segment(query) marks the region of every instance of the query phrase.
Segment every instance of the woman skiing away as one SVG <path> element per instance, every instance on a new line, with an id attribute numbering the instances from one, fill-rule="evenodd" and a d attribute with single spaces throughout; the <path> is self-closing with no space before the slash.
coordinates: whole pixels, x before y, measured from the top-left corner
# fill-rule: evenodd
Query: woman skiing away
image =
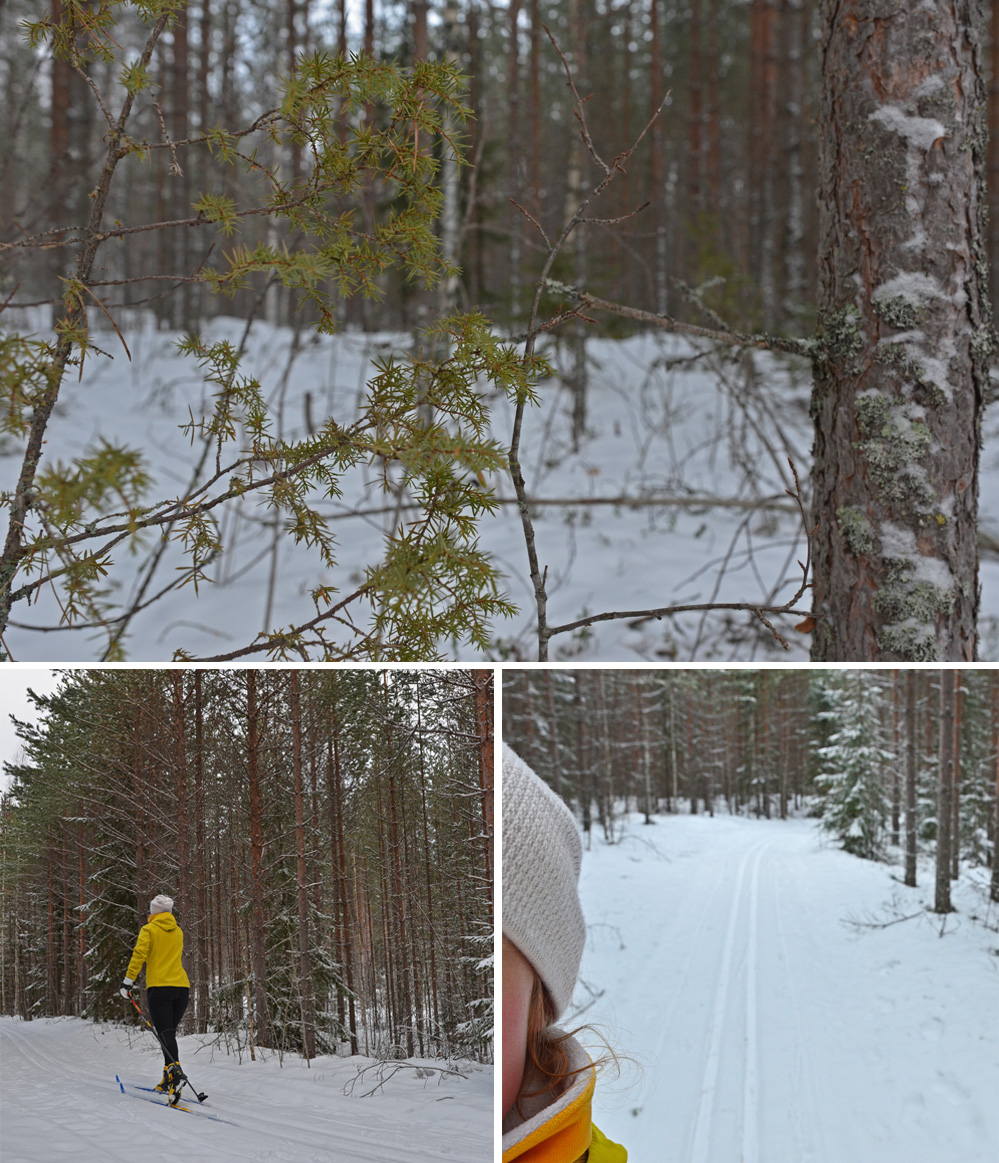
<path id="1" fill-rule="evenodd" d="M 165 1059 L 164 1076 L 155 1089 L 172 1095 L 179 1092 L 185 1079 L 179 1060 L 176 1030 L 187 1007 L 191 983 L 182 965 L 183 933 L 173 915 L 174 900 L 160 893 L 151 901 L 148 923 L 141 928 L 120 991 L 122 997 L 131 1001 L 131 988 L 145 962 L 147 995 L 152 1022 L 159 1036 Z"/>
<path id="2" fill-rule="evenodd" d="M 592 1124 L 591 1106 L 596 1074 L 593 1062 L 575 1038 L 554 1025 L 570 1003 L 579 969 L 586 933 L 577 887 L 583 849 L 571 809 L 506 745 L 502 762 L 503 851 L 502 1033 L 503 1041 L 503 1163 L 627 1163 L 627 1150 L 609 1140 Z"/>

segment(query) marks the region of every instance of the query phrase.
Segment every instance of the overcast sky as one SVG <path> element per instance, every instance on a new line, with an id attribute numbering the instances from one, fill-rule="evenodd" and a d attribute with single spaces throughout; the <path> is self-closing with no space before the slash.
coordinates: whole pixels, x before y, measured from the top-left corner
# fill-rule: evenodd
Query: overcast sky
<path id="1" fill-rule="evenodd" d="M 20 743 L 10 719 L 11 714 L 22 720 L 34 720 L 37 716 L 37 708 L 28 700 L 27 691 L 29 687 L 40 694 L 49 694 L 55 690 L 58 680 L 57 673 L 51 669 L 21 667 L 16 664 L 1 664 L 0 669 L 0 790 L 6 791 L 10 781 L 2 772 L 2 763 L 15 760 L 20 748 Z"/>

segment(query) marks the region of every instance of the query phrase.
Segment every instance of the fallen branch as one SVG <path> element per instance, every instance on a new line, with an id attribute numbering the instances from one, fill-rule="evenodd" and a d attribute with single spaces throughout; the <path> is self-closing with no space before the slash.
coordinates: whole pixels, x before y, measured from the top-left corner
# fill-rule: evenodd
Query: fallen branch
<path id="1" fill-rule="evenodd" d="M 345 1096 L 352 1096 L 355 1088 L 370 1072 L 375 1072 L 378 1081 L 376 1085 L 358 1097 L 364 1098 L 373 1095 L 401 1070 L 409 1069 L 415 1071 L 418 1078 L 428 1080 L 436 1073 L 438 1085 L 444 1077 L 468 1078 L 467 1076 L 450 1063 L 444 1067 L 439 1067 L 422 1063 L 418 1064 L 405 1061 L 380 1060 L 358 1069 L 357 1074 L 344 1085 L 343 1092 Z"/>

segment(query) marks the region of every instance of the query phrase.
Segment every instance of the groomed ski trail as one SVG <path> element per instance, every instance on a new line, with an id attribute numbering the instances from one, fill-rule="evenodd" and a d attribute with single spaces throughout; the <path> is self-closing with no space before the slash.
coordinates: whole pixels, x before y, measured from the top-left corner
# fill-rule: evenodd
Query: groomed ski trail
<path id="1" fill-rule="evenodd" d="M 607 1135 L 625 1144 L 634 1163 L 992 1163 L 999 1157 L 999 1021 L 994 1019 L 997 990 L 993 935 L 959 916 L 951 922 L 961 928 L 941 942 L 938 922 L 917 919 L 887 928 L 856 931 L 842 922 L 882 912 L 896 891 L 909 893 L 900 911 L 919 914 L 933 879 L 923 868 L 920 891 L 897 889 L 888 866 L 853 858 L 827 841 L 811 820 L 750 820 L 718 814 L 714 817 L 662 816 L 648 829 L 633 815 L 621 843 L 609 847 L 597 841 L 584 857 L 581 892 L 589 929 L 582 974 L 596 998 L 582 1019 L 609 1035 L 614 1048 L 637 1059 L 638 1070 L 625 1069 L 625 1085 L 598 1082 L 594 1118 Z"/>
<path id="2" fill-rule="evenodd" d="M 426 1163 L 445 1159 L 463 1163 L 489 1163 L 492 1158 L 492 1068 L 465 1065 L 466 1078 L 419 1079 L 413 1070 L 401 1071 L 370 1098 L 344 1096 L 343 1088 L 370 1059 L 324 1057 L 312 1060 L 311 1068 L 293 1055 L 285 1055 L 283 1069 L 276 1054 L 262 1061 L 238 1063 L 189 1036 L 180 1039 L 182 1061 L 210 1097 L 207 1106 L 184 1113 L 121 1091 L 115 1075 L 128 1084 L 157 1081 L 163 1058 L 136 1033 L 71 1018 L 43 1019 L 27 1022 L 3 1016 L 0 1020 L 0 1104 L 0 1157 L 4 1163 L 52 1163 L 63 1158 L 78 1163 L 154 1163 L 305 1163 Z"/>

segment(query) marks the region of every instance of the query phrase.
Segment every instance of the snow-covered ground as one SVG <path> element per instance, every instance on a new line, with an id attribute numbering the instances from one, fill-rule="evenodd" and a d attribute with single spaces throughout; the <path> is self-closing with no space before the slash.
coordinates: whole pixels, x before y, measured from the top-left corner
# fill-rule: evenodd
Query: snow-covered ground
<path id="1" fill-rule="evenodd" d="M 921 867 L 918 890 L 895 883 L 891 867 L 862 861 L 837 849 L 808 820 L 760 821 L 729 817 L 662 816 L 650 827 L 633 814 L 620 844 L 608 846 L 594 833 L 593 849 L 584 855 L 581 890 L 589 931 L 576 1003 L 585 1009 L 579 1020 L 603 1030 L 620 1053 L 633 1055 L 639 1066 L 625 1065 L 620 1082 L 598 1081 L 595 1120 L 604 1132 L 627 1147 L 631 1163 L 993 1163 L 999 1158 L 999 935 L 969 918 L 986 907 L 983 898 L 963 879 L 942 936 L 940 918 L 922 912 L 933 891 L 931 870 Z M 923 915 L 882 928 L 859 928 L 846 922 L 886 921 L 911 914 Z"/>
<path id="2" fill-rule="evenodd" d="M 811 439 L 806 371 L 755 352 L 734 361 L 698 355 L 690 340 L 673 336 L 638 336 L 625 340 L 593 340 L 588 344 L 589 386 L 585 433 L 577 452 L 571 448 L 571 394 L 557 380 L 541 386 L 542 404 L 527 413 L 521 459 L 530 495 L 556 502 L 536 508 L 538 557 L 547 571 L 549 624 L 558 625 L 605 610 L 635 610 L 680 602 L 789 600 L 801 576 L 796 561 L 804 556 L 801 522 L 784 490 L 792 484 L 787 453 L 807 483 Z M 311 557 L 284 540 L 275 555 L 266 511 L 250 501 L 224 521 L 226 551 L 197 600 L 189 588 L 167 595 L 134 617 L 124 645 L 130 661 L 167 661 L 182 647 L 206 658 L 247 644 L 257 632 L 314 617 L 309 590 L 322 582 L 347 593 L 376 560 L 397 516 L 374 468 L 347 474 L 342 499 L 320 503 L 338 539 L 340 570 L 324 576 Z M 66 382 L 45 452 L 66 461 L 105 438 L 144 449 L 161 496 L 183 493 L 200 452 L 178 428 L 203 410 L 206 394 L 194 364 L 175 353 L 176 336 L 147 327 L 129 329 L 130 363 L 113 335 L 101 343 L 115 357 L 90 359 L 81 384 Z M 330 415 L 347 424 L 354 415 L 374 358 L 407 350 L 407 336 L 344 334 L 332 337 L 307 336 L 287 376 L 292 332 L 257 322 L 251 331 L 243 371 L 259 378 L 278 416 L 274 429 L 291 438 Z M 779 622 L 792 648 L 786 655 L 751 614 L 727 618 L 624 619 L 551 640 L 551 657 L 601 660 L 808 658 L 809 636 L 793 629 L 798 617 Z M 483 520 L 481 542 L 504 574 L 504 588 L 521 612 L 494 624 L 497 657 L 535 659 L 534 619 L 523 537 L 508 478 L 491 482 L 503 503 L 500 514 Z M 99 659 L 103 636 L 87 630 L 59 631 L 60 611 L 52 595 L 44 594 L 29 610 L 19 603 L 14 621 L 46 628 L 45 633 L 13 627 L 7 640 L 16 661 Z M 999 536 L 999 444 L 994 413 L 986 417 L 981 488 L 983 530 Z M 982 658 L 999 657 L 999 562 L 994 555 L 982 561 Z M 123 554 L 111 579 L 126 602 L 145 557 Z M 240 342 L 245 323 L 222 317 L 204 329 L 205 339 Z M 0 442 L 0 487 L 11 487 L 19 463 L 12 441 Z M 494 436 L 506 446 L 512 412 L 507 400 L 492 400 Z M 664 507 L 643 502 L 662 497 L 720 498 L 726 506 Z M 161 562 L 146 596 L 170 582 L 181 556 L 175 547 Z M 441 644 L 460 659 L 473 658 L 468 646 Z M 641 502 L 637 507 L 602 503 L 621 497 Z M 750 510 L 762 498 L 772 499 L 767 512 Z M 554 361 L 568 367 L 571 358 L 564 351 Z"/>
<path id="3" fill-rule="evenodd" d="M 162 1072 L 162 1058 L 150 1035 L 72 1018 L 46 1019 L 27 1022 L 0 1016 L 0 1156 L 4 1163 L 138 1163 L 421 1163 L 453 1158 L 457 1163 L 488 1163 L 492 1158 L 493 1068 L 461 1062 L 462 1077 L 441 1077 L 438 1071 L 401 1069 L 373 1094 L 362 1097 L 378 1085 L 377 1073 L 369 1072 L 347 1096 L 343 1091 L 371 1059 L 320 1057 L 308 1066 L 296 1056 L 241 1063 L 190 1035 L 179 1039 L 182 1060 L 194 1084 L 209 1096 L 204 1108 L 222 1121 L 169 1109 L 121 1093 L 114 1076 L 139 1085 L 154 1085 Z"/>

